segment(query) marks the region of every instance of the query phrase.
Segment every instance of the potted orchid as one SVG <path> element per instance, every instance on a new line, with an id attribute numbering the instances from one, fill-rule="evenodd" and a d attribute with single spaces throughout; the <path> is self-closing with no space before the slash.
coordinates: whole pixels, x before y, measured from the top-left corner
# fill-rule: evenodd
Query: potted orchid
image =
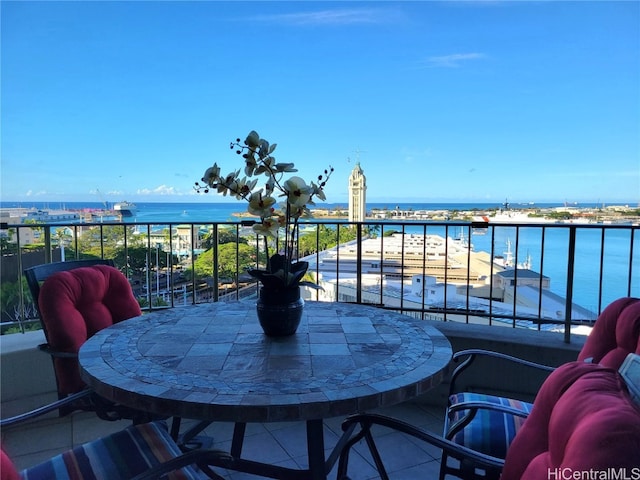
<path id="1" fill-rule="evenodd" d="M 239 169 L 222 176 L 220 167 L 216 163 L 205 172 L 200 182 L 196 182 L 195 191 L 207 193 L 212 190 L 224 195 L 229 195 L 248 202 L 247 213 L 260 218 L 259 222 L 253 225 L 254 232 L 263 237 L 267 260 L 266 269 L 248 269 L 249 274 L 260 281 L 262 286 L 259 298 L 271 304 L 278 304 L 294 298 L 299 299 L 299 286 L 303 285 L 316 287 L 314 283 L 302 280 L 308 268 L 308 262 L 297 261 L 296 250 L 300 219 L 312 216 L 309 207 L 315 198 L 325 201 L 324 188 L 333 171 L 331 166 L 318 176 L 317 182 L 306 183 L 301 177 L 291 176 L 285 179 L 285 174 L 297 172 L 293 163 L 278 163 L 273 155 L 277 146 L 260 137 L 257 132 L 251 131 L 243 142 L 239 139 L 229 145 L 243 158 L 244 166 L 243 175 Z M 264 177 L 264 183 L 258 184 L 260 176 Z M 270 242 L 275 251 L 270 255 Z"/>

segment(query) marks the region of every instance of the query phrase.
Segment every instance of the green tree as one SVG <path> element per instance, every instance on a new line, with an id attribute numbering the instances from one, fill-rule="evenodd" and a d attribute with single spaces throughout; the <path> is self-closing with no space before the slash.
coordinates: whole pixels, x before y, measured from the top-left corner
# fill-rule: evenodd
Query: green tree
<path id="1" fill-rule="evenodd" d="M 90 257 L 100 258 L 104 255 L 104 258 L 115 258 L 118 249 L 124 242 L 125 229 L 127 229 L 127 241 L 134 238 L 133 231 L 133 227 L 129 227 L 125 225 L 105 225 L 91 228 L 83 233 L 78 240 L 78 247 L 81 258 Z"/>
<path id="2" fill-rule="evenodd" d="M 316 231 L 306 233 L 300 236 L 298 245 L 300 256 L 305 256 L 334 247 L 339 243 L 344 243 L 355 239 L 357 235 L 357 231 L 355 227 L 349 226 L 340 226 L 338 239 L 338 228 L 325 225 L 318 225 Z"/>
<path id="3" fill-rule="evenodd" d="M 242 243 L 247 244 L 248 240 L 244 237 L 237 236 L 235 228 L 219 228 L 218 233 L 218 244 L 237 243 Z M 213 236 L 213 232 L 208 232 L 210 233 L 206 234 L 203 240 L 202 245 L 204 249 L 208 249 L 212 248 Z"/>
<path id="4" fill-rule="evenodd" d="M 238 254 L 236 257 L 236 243 L 226 243 L 218 246 L 218 258 L 219 276 L 236 279 L 236 260 L 240 272 L 250 268 L 254 268 L 256 263 L 255 253 L 255 249 L 244 243 L 237 244 Z M 213 250 L 209 249 L 198 256 L 194 263 L 195 275 L 199 278 L 204 278 L 213 276 Z"/>
<path id="5" fill-rule="evenodd" d="M 37 312 L 29 291 L 25 276 L 18 281 L 12 282 L 8 281 L 0 283 L 0 308 L 1 318 L 3 322 L 17 322 L 21 324 L 25 320 L 37 318 Z M 22 317 L 22 310 L 20 304 L 20 294 L 21 288 L 25 295 L 25 313 L 26 317 Z"/>

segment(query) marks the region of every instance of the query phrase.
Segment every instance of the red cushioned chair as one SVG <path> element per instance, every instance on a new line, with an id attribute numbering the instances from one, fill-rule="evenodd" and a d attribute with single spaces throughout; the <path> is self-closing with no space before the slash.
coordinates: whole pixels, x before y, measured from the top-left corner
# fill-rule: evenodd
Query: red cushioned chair
<path id="1" fill-rule="evenodd" d="M 497 479 L 501 476 L 502 464 L 510 445 L 531 411 L 533 404 L 521 400 L 475 392 L 457 391 L 458 379 L 479 356 L 487 356 L 516 363 L 521 366 L 548 374 L 554 371 L 554 367 L 542 365 L 499 353 L 480 350 L 466 350 L 455 353 L 453 359 L 461 362 L 452 375 L 443 438 L 435 437 L 396 420 L 377 416 L 360 417 L 356 420 L 368 429 L 374 423 L 383 424 L 433 443 L 437 441 L 443 450 L 441 461 L 440 480 L 450 474 L 466 479 Z M 577 359 L 582 362 L 600 363 L 615 370 L 619 367 L 628 353 L 640 353 L 640 298 L 621 298 L 608 305 L 599 316 L 592 332 Z M 372 442 L 365 432 L 360 437 Z M 375 446 L 369 445 L 375 460 Z M 448 441 L 457 448 L 450 448 Z M 377 468 L 382 472 L 380 463 Z"/>
<path id="2" fill-rule="evenodd" d="M 25 271 L 32 295 L 37 304 L 47 343 L 39 347 L 52 356 L 59 398 L 85 390 L 86 386 L 80 377 L 77 355 L 82 344 L 96 332 L 115 323 L 141 315 L 140 307 L 125 276 L 109 260 L 60 262 L 33 267 Z M 130 418 L 137 413 L 129 409 L 112 410 L 113 405 L 96 395 L 90 395 L 89 399 L 61 409 L 60 414 L 64 415 L 78 408 L 93 410 L 102 418 L 110 420 L 121 418 Z"/>
<path id="3" fill-rule="evenodd" d="M 544 372 L 552 372 L 554 368 L 496 353 L 479 350 L 468 350 L 455 353 L 454 362 L 466 358 L 453 373 L 450 388 L 449 405 L 445 419 L 444 437 L 461 445 L 494 457 L 505 458 L 507 450 L 532 408 L 531 403 L 517 399 L 484 394 L 476 392 L 458 392 L 456 382 L 459 377 L 478 356 L 489 356 L 517 363 L 528 368 Z M 640 299 L 624 297 L 612 302 L 600 314 L 578 357 L 579 361 L 603 364 L 617 370 L 628 353 L 640 353 Z M 473 463 L 458 457 L 451 467 L 445 452 L 441 465 L 441 480 L 447 473 L 465 477 L 473 477 L 477 472 Z M 478 478 L 498 478 L 499 471 L 491 473 L 482 473 Z"/>
<path id="4" fill-rule="evenodd" d="M 629 353 L 640 353 L 640 299 L 636 298 L 625 297 L 617 300 L 612 303 L 602 312 L 587 339 L 579 355 L 577 360 L 597 363 L 615 369 L 619 368 Z"/>
<path id="5" fill-rule="evenodd" d="M 350 448 L 361 439 L 365 438 L 382 479 L 389 479 L 371 432 L 373 425 L 379 425 L 394 429 L 436 446 L 454 458 L 466 458 L 484 471 L 501 473 L 500 480 L 536 480 L 554 478 L 587 478 L 584 473 L 595 472 L 590 478 L 601 478 L 598 472 L 617 472 L 615 477 L 610 475 L 606 478 L 632 478 L 640 473 L 640 405 L 633 402 L 623 378 L 615 369 L 596 364 L 574 361 L 558 367 L 545 381 L 536 397 L 532 411 L 508 449 L 505 460 L 483 454 L 446 439 L 385 416 L 370 414 L 353 415 L 343 422 L 342 430 L 347 430 L 354 423 L 360 424 L 360 429 L 341 452 L 337 478 L 341 480 L 346 478 Z"/>
<path id="6" fill-rule="evenodd" d="M 541 388 L 536 398 L 533 410 L 513 441 L 507 453 L 501 480 L 535 480 L 547 478 L 586 478 L 581 472 L 627 472 L 624 476 L 606 478 L 632 478 L 640 474 L 640 405 L 633 402 L 623 380 L 616 370 L 599 365 L 580 362 L 574 362 L 561 366 L 550 375 Z"/>

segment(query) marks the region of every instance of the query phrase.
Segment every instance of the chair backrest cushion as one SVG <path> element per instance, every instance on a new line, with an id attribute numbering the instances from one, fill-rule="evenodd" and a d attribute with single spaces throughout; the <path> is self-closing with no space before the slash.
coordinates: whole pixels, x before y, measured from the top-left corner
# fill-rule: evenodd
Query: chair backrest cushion
<path id="1" fill-rule="evenodd" d="M 13 463 L 8 456 L 4 451 L 5 450 L 0 450 L 0 480 L 19 480 L 20 477 Z"/>
<path id="2" fill-rule="evenodd" d="M 629 353 L 640 354 L 640 299 L 636 298 L 626 297 L 617 300 L 608 305 L 600 314 L 578 357 L 579 361 L 591 361 L 617 370 Z"/>
<path id="3" fill-rule="evenodd" d="M 561 476 L 581 474 L 576 472 L 626 468 L 629 475 L 640 466 L 640 407 L 632 402 L 624 382 L 616 370 L 599 365 L 577 361 L 566 364 L 555 370 L 547 379 L 541 388 L 535 400 L 532 412 L 514 439 L 508 451 L 501 480 L 555 478 L 578 478 Z M 549 471 L 555 476 L 549 478 Z"/>
<path id="4" fill-rule="evenodd" d="M 50 276 L 60 271 L 65 271 L 77 268 L 96 265 L 108 265 L 115 266 L 113 259 L 95 259 L 75 260 L 70 260 L 62 262 L 55 262 L 42 264 L 27 268 L 23 271 L 33 300 L 37 308 L 40 289 L 40 284 Z M 40 314 L 38 308 L 38 314 Z"/>
<path id="5" fill-rule="evenodd" d="M 46 325 L 47 341 L 53 349 L 64 352 L 77 353 L 84 342 L 98 331 L 120 321 L 139 316 L 141 311 L 127 278 L 116 268 L 104 264 L 90 267 L 84 267 L 53 274 L 42 284 L 39 297 L 39 305 L 43 321 Z M 76 392 L 84 388 L 84 384 L 79 378 L 77 359 L 55 358 L 54 362 L 58 384 L 59 392 L 66 394 Z"/>

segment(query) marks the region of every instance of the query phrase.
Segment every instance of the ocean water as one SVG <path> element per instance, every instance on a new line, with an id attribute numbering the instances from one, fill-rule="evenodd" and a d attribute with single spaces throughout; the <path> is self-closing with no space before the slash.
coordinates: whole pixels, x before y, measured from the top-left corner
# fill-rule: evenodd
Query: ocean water
<path id="1" fill-rule="evenodd" d="M 585 227 L 576 229 L 576 245 L 573 298 L 575 303 L 596 312 L 617 298 L 628 295 L 628 283 L 631 279 L 631 296 L 640 297 L 640 230 L 636 228 L 633 239 L 629 228 L 607 230 L 603 240 L 602 230 Z M 567 292 L 568 235 L 570 229 L 553 227 L 545 229 L 543 242 L 543 229 L 539 227 L 509 227 L 497 225 L 488 229 L 481 235 L 471 232 L 470 240 L 475 251 L 483 251 L 504 256 L 509 241 L 515 259 L 520 264 L 530 257 L 532 269 L 550 278 L 551 282 L 551 291 L 565 297 Z M 138 210 L 135 216 L 124 219 L 126 223 L 201 222 L 235 222 L 240 220 L 234 213 L 246 212 L 246 205 L 242 202 L 237 202 L 181 203 L 137 203 Z M 496 208 L 501 205 L 482 203 L 441 203 L 413 204 L 367 203 L 368 209 L 375 208 L 427 210 L 463 210 Z M 0 208 L 100 209 L 105 207 L 99 202 L 68 202 L 64 204 L 43 203 L 21 204 L 2 202 Z M 450 227 L 447 232 L 449 236 L 469 236 L 470 228 Z M 398 231 L 403 224 L 407 233 L 424 233 L 424 227 L 399 223 Z M 428 226 L 426 233 L 445 236 L 445 226 Z M 563 205 L 547 203 L 534 205 L 543 208 Z M 601 282 L 603 287 L 601 299 L 598 294 Z M 594 207 L 598 205 L 579 204 L 580 207 Z M 511 204 L 512 208 L 532 206 Z M 320 208 L 335 206 L 318 204 Z M 630 258 L 631 251 L 635 253 L 634 258 Z"/>
<path id="2" fill-rule="evenodd" d="M 182 220 L 189 222 L 214 222 L 237 221 L 239 217 L 234 217 L 233 214 L 246 212 L 246 202 L 239 201 L 229 202 L 212 201 L 208 202 L 162 203 L 158 202 L 148 203 L 136 203 L 137 211 L 135 216 L 123 219 L 127 222 L 139 222 L 143 223 L 164 222 L 174 222 Z M 367 202 L 368 209 L 434 210 L 481 210 L 501 208 L 504 204 L 496 203 L 403 203 L 383 202 L 375 203 Z M 21 202 L 1 201 L 0 208 L 64 209 L 75 210 L 100 210 L 106 208 L 102 202 Z M 562 206 L 562 203 L 533 203 L 519 204 L 511 203 L 510 208 L 549 208 Z M 602 206 L 602 204 L 590 203 L 567 205 L 574 207 L 592 208 Z M 327 208 L 340 207 L 347 208 L 347 204 L 322 204 L 318 203 L 317 208 Z"/>

